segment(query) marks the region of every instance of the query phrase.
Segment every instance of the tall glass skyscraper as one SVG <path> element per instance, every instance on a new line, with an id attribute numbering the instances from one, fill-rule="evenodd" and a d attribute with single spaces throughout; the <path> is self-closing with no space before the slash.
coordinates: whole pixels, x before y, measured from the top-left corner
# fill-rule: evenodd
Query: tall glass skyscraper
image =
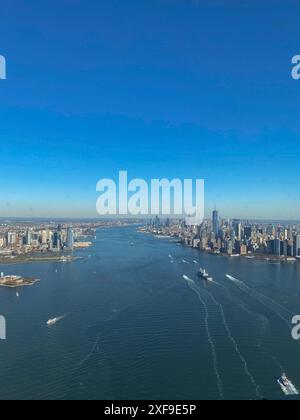
<path id="1" fill-rule="evenodd" d="M 74 233 L 72 228 L 70 226 L 67 230 L 67 246 L 68 250 L 73 251 L 74 247 Z"/>
<path id="2" fill-rule="evenodd" d="M 218 211 L 216 210 L 214 210 L 212 216 L 212 224 L 213 232 L 214 232 L 217 237 L 219 233 L 219 218 Z"/>

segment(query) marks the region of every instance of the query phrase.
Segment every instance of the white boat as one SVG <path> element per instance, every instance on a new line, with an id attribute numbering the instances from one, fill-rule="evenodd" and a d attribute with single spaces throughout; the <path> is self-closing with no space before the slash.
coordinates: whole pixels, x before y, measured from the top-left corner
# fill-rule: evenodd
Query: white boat
<path id="1" fill-rule="evenodd" d="M 50 319 L 47 321 L 47 325 L 50 326 L 55 325 L 59 320 L 59 318 L 52 318 L 54 319 Z"/>
<path id="2" fill-rule="evenodd" d="M 299 395 L 299 393 L 295 386 L 294 385 L 287 377 L 285 373 L 284 373 L 277 381 L 281 388 L 284 394 L 288 396 L 297 395 Z"/>
<path id="3" fill-rule="evenodd" d="M 207 273 L 205 269 L 201 268 L 200 269 L 198 273 L 198 276 L 205 280 L 209 282 L 213 282 L 213 277 L 212 277 Z"/>
<path id="4" fill-rule="evenodd" d="M 19 292 L 16 292 L 16 297 L 20 297 L 20 296 Z"/>

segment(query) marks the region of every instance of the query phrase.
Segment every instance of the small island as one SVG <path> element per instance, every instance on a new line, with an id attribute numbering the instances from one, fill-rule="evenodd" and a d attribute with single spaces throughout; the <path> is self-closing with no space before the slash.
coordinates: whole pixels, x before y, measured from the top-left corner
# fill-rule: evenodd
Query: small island
<path id="1" fill-rule="evenodd" d="M 39 281 L 38 279 L 28 278 L 24 278 L 20 276 L 11 275 L 5 276 L 1 272 L 0 281 L 0 287 L 3 287 L 14 288 L 26 286 L 31 286 L 35 284 Z"/>

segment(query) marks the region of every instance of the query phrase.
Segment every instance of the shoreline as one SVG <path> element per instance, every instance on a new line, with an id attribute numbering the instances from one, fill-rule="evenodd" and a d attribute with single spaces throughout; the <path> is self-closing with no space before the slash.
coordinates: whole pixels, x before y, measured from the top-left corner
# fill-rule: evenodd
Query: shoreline
<path id="1" fill-rule="evenodd" d="M 222 253 L 215 253 L 211 251 L 207 251 L 199 248 L 195 248 L 183 243 L 182 241 L 175 237 L 163 235 L 158 235 L 151 232 L 144 232 L 141 230 L 139 230 L 139 233 L 150 234 L 157 239 L 174 239 L 170 242 L 181 246 L 183 247 L 190 248 L 205 254 L 210 255 L 217 257 L 222 257 L 230 259 L 241 258 L 251 261 L 259 261 L 268 263 L 272 264 L 277 263 L 275 264 L 287 263 L 291 264 L 292 263 L 298 263 L 299 259 L 292 257 L 284 257 L 282 256 L 278 257 L 274 255 L 266 254 L 249 254 L 245 255 L 237 254 L 230 255 Z"/>

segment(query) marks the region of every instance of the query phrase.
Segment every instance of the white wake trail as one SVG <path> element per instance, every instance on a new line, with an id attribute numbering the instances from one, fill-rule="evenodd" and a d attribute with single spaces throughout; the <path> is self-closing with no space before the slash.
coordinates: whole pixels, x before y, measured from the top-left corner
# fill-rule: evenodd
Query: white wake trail
<path id="1" fill-rule="evenodd" d="M 100 339 L 100 335 L 96 340 L 89 354 L 80 362 L 75 366 L 78 367 L 79 367 L 83 365 L 94 353 L 97 350 L 98 353 L 100 353 L 99 343 Z"/>
<path id="2" fill-rule="evenodd" d="M 261 328 L 261 332 L 262 330 L 261 337 L 263 333 L 263 332 L 268 325 L 269 324 L 269 320 L 264 315 L 260 315 L 254 312 L 247 308 L 244 304 L 239 302 L 238 304 L 241 309 L 250 316 L 256 318 L 260 318 L 262 323 Z M 263 348 L 262 344 L 258 344 L 258 346 L 257 346 L 261 351 L 261 353 L 269 358 L 274 362 L 281 372 L 285 372 L 285 369 L 277 358 L 266 352 L 267 351 Z M 230 295 L 232 298 L 231 292 L 222 284 L 215 281 L 214 284 L 218 286 L 227 291 Z"/>
<path id="3" fill-rule="evenodd" d="M 277 310 L 273 308 L 264 301 L 263 302 L 263 298 L 267 298 L 265 296 L 247 286 L 245 283 L 229 275 L 226 275 L 226 279 L 227 278 L 235 284 L 239 289 L 258 301 L 269 310 L 273 312 L 287 325 L 289 329 L 291 328 L 291 324 L 289 320 L 288 320 L 281 314 Z M 279 307 L 281 307 L 281 305 L 269 298 L 267 299 L 275 304 Z M 286 312 L 289 312 L 286 308 L 282 307 Z"/>
<path id="4" fill-rule="evenodd" d="M 255 389 L 256 395 L 257 397 L 261 399 L 262 397 L 259 386 L 257 384 L 252 374 L 250 373 L 246 359 L 244 358 L 234 337 L 233 336 L 228 324 L 225 314 L 224 309 L 222 304 L 216 300 L 214 296 L 209 291 L 205 290 L 205 291 L 211 298 L 217 307 L 219 307 L 222 317 L 224 327 L 226 330 L 229 340 L 231 341 L 236 352 L 243 365 L 246 376 L 247 375 Z"/>
<path id="5" fill-rule="evenodd" d="M 254 293 L 260 296 L 279 308 L 289 314 L 289 316 L 293 317 L 295 315 L 290 310 L 279 303 L 273 299 L 266 295 L 261 292 L 259 292 L 252 288 L 242 281 L 235 278 L 231 276 L 227 275 L 227 278 L 233 281 L 235 281 L 243 285 L 244 285 L 244 287 L 248 289 Z"/>
<path id="6" fill-rule="evenodd" d="M 240 301 L 236 302 L 239 307 L 250 316 L 256 318 L 260 318 L 262 323 L 266 324 L 267 322 L 268 324 L 268 319 L 264 316 L 256 313 L 247 308 L 243 302 L 238 302 Z M 214 281 L 214 284 L 221 288 L 225 290 L 228 295 L 232 300 L 234 299 L 232 294 L 228 289 L 227 287 L 226 287 L 222 284 L 218 282 Z"/>
<path id="7" fill-rule="evenodd" d="M 208 325 L 209 318 L 209 314 L 207 306 L 200 293 L 196 288 L 195 282 L 187 276 L 185 274 L 183 277 L 187 282 L 190 289 L 194 291 L 197 295 L 204 308 L 205 312 L 205 326 L 208 338 L 208 339 L 211 349 L 213 361 L 214 370 L 217 381 L 218 391 L 219 389 L 219 394 L 221 399 L 224 400 L 224 395 L 222 382 L 220 374 L 218 368 L 218 364 L 216 351 L 216 347 L 215 345 L 209 329 L 209 323 Z"/>

